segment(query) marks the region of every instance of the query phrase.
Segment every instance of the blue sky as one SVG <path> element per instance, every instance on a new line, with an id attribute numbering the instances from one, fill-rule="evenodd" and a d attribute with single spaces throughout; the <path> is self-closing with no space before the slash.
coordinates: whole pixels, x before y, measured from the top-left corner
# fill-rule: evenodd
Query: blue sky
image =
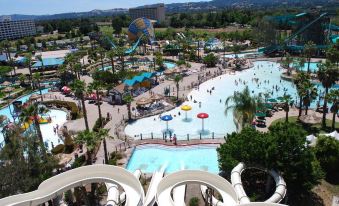
<path id="1" fill-rule="evenodd" d="M 127 8 L 149 4 L 160 3 L 159 1 L 153 0 L 0 0 L 0 15 L 17 14 L 52 14 L 70 12 L 89 11 L 95 9 L 102 9 L 123 8 Z M 188 2 L 197 2 L 203 0 L 163 0 L 164 3 L 169 3 Z"/>

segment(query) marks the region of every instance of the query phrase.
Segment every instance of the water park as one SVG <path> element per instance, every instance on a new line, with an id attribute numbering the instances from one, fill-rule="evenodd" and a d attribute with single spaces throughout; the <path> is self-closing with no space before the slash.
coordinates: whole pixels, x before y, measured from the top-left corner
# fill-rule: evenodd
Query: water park
<path id="1" fill-rule="evenodd" d="M 55 157 L 56 166 L 51 173 L 28 192 L 24 191 L 0 199 L 0 205 L 74 205 L 80 202 L 84 205 L 92 205 L 81 195 L 97 191 L 89 197 L 98 201 L 95 205 L 126 206 L 177 206 L 192 205 L 190 201 L 199 201 L 196 205 L 223 206 L 270 206 L 287 205 L 298 196 L 297 192 L 308 187 L 304 185 L 297 188 L 297 180 L 310 182 L 314 185 L 321 180 L 314 168 L 321 167 L 314 153 L 322 141 L 339 141 L 338 102 L 339 81 L 338 59 L 328 58 L 330 49 L 338 51 L 338 43 L 332 41 L 338 31 L 336 26 L 330 23 L 327 13 L 316 14 L 312 11 L 295 15 L 270 17 L 267 21 L 290 26 L 289 34 L 282 42 L 255 48 L 250 40 L 236 42 L 214 37 L 201 40 L 186 32 L 177 32 L 174 39 L 158 40 L 151 21 L 144 17 L 133 20 L 124 34 L 108 35 L 99 31 L 89 33 L 89 41 L 75 49 L 39 52 L 32 56 L 26 56 L 22 66 L 17 65 L 16 70 L 20 75 L 9 72 L 1 76 L 0 147 L 2 152 L 19 142 L 28 142 L 29 137 L 34 137 L 34 151 L 41 151 L 41 162 Z M 22 159 L 31 159 L 31 150 L 23 150 Z M 317 27 L 323 28 L 318 33 L 322 34 L 326 31 L 328 35 L 313 35 Z M 1 166 L 10 162 L 1 160 Z M 327 178 L 332 175 L 320 173 Z M 19 79 L 23 75 L 28 77 Z"/>

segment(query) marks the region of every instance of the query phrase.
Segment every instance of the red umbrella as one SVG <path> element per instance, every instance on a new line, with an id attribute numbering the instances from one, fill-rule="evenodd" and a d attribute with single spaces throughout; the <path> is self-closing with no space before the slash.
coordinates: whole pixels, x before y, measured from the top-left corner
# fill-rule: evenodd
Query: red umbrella
<path id="1" fill-rule="evenodd" d="M 210 116 L 206 113 L 200 113 L 196 116 L 201 119 L 202 119 L 202 131 L 204 131 L 204 119 L 208 118 Z"/>
<path id="2" fill-rule="evenodd" d="M 64 86 L 60 89 L 63 91 L 66 90 L 70 90 L 70 88 L 66 86 Z"/>
<path id="3" fill-rule="evenodd" d="M 63 89 L 63 92 L 66 93 L 70 93 L 71 91 L 71 89 L 67 87 Z"/>

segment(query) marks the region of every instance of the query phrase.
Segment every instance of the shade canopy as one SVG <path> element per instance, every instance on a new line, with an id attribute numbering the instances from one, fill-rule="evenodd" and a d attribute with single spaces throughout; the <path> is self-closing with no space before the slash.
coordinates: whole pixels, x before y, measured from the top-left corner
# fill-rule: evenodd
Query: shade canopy
<path id="1" fill-rule="evenodd" d="M 266 101 L 270 102 L 275 103 L 278 101 L 276 99 L 272 98 L 271 98 Z"/>
<path id="2" fill-rule="evenodd" d="M 170 121 L 174 118 L 170 115 L 164 115 L 166 116 L 162 116 L 161 119 L 163 121 Z"/>
<path id="3" fill-rule="evenodd" d="M 193 108 L 191 106 L 187 105 L 183 105 L 181 108 L 181 110 L 185 111 L 189 111 Z"/>
<path id="4" fill-rule="evenodd" d="M 209 117 L 210 116 L 206 113 L 200 113 L 196 116 L 201 119 L 205 119 Z"/>
<path id="5" fill-rule="evenodd" d="M 149 98 L 154 101 L 158 101 L 164 98 L 163 97 L 163 96 L 159 94 L 154 94 Z"/>
<path id="6" fill-rule="evenodd" d="M 168 75 L 169 75 L 173 74 L 173 70 L 171 69 L 167 69 L 163 72 L 163 74 Z"/>
<path id="7" fill-rule="evenodd" d="M 152 103 L 152 100 L 144 97 L 140 98 L 139 100 L 137 100 L 136 104 L 139 105 L 146 105 Z"/>
<path id="8" fill-rule="evenodd" d="M 7 81 L 4 82 L 0 85 L 7 86 L 8 86 L 12 84 L 11 82 Z"/>
<path id="9" fill-rule="evenodd" d="M 7 87 L 1 91 L 4 91 L 2 92 L 8 93 L 14 90 L 12 87 Z"/>
<path id="10" fill-rule="evenodd" d="M 262 112 L 257 112 L 255 115 L 255 116 L 260 117 L 266 117 L 266 114 Z"/>

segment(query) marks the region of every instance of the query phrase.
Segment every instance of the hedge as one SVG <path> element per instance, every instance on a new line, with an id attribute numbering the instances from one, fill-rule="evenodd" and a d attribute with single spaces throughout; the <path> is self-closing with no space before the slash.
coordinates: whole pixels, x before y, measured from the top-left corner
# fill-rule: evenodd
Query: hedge
<path id="1" fill-rule="evenodd" d="M 74 143 L 72 137 L 68 134 L 66 135 L 65 136 L 65 143 L 64 141 L 65 147 L 64 152 L 65 154 L 69 154 L 73 152 L 74 148 Z"/>
<path id="2" fill-rule="evenodd" d="M 56 146 L 51 150 L 51 151 L 53 155 L 59 154 L 64 152 L 65 145 L 61 144 L 60 144 Z"/>
<path id="3" fill-rule="evenodd" d="M 74 120 L 80 117 L 80 112 L 76 104 L 77 103 L 67 101 L 55 100 L 50 100 L 52 101 L 47 101 L 42 103 L 46 105 L 47 106 L 51 106 L 53 105 L 59 108 L 61 108 L 63 107 L 69 110 L 70 111 L 71 119 Z"/>

